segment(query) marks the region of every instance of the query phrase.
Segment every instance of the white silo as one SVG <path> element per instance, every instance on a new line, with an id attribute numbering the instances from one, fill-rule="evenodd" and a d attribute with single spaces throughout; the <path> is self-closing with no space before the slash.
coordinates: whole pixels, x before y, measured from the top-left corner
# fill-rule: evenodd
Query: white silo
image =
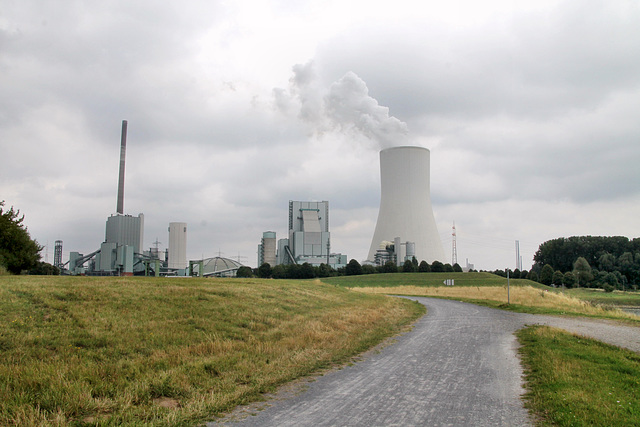
<path id="1" fill-rule="evenodd" d="M 169 226 L 168 267 L 170 268 L 183 269 L 187 268 L 186 252 L 187 238 L 187 224 L 183 222 L 171 222 Z"/>
<path id="2" fill-rule="evenodd" d="M 415 243 L 415 256 L 418 261 L 424 260 L 430 263 L 436 260 L 445 262 L 444 252 L 436 225 L 431 203 L 430 192 L 430 153 L 428 149 L 416 146 L 401 146 L 381 150 L 380 155 L 381 187 L 381 198 L 378 218 L 373 238 L 368 255 L 368 260 L 373 260 L 381 241 L 393 241 L 397 236 L 404 241 L 410 241 Z"/>

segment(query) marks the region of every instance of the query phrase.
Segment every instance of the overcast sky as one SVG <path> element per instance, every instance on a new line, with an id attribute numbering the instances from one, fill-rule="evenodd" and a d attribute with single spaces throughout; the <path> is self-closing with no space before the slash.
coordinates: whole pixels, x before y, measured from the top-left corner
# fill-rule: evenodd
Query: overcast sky
<path id="1" fill-rule="evenodd" d="M 286 238 L 289 200 L 329 200 L 332 250 L 361 261 L 366 258 L 376 223 L 380 193 L 378 150 L 393 145 L 418 145 L 431 149 L 431 190 L 433 207 L 447 262 L 451 262 L 452 224 L 457 228 L 458 261 L 463 267 L 467 258 L 479 269 L 515 268 L 515 240 L 519 240 L 525 270 L 530 268 L 535 250 L 544 240 L 575 235 L 640 236 L 640 4 L 636 0 L 576 1 L 327 1 L 70 1 L 0 0 L 0 199 L 22 211 L 32 237 L 45 246 L 42 257 L 53 263 L 54 240 L 64 240 L 63 261 L 70 251 L 93 252 L 104 239 L 105 221 L 116 209 L 121 120 L 129 120 L 124 213 L 145 215 L 145 248 L 158 239 L 163 250 L 168 242 L 167 223 L 177 221 L 188 223 L 188 260 L 219 254 L 256 267 L 258 244 L 264 230 Z"/>

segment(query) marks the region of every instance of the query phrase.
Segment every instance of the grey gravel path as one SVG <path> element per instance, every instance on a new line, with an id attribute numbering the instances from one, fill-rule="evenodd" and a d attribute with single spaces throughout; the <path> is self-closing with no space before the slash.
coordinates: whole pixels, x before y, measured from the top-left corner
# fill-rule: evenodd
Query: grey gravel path
<path id="1" fill-rule="evenodd" d="M 520 398 L 522 392 L 522 372 L 517 355 L 517 345 L 514 332 L 527 324 L 540 323 L 560 327 L 640 351 L 640 328 L 627 328 L 601 322 L 540 316 L 507 312 L 454 301 L 415 297 L 409 297 L 426 305 L 428 313 L 416 323 L 412 331 L 397 338 L 397 342 L 353 365 L 329 373 L 308 384 L 308 389 L 283 399 L 272 400 L 255 412 L 240 411 L 216 423 L 208 423 L 210 427 L 226 423 L 250 426 L 522 426 L 532 424 Z"/>

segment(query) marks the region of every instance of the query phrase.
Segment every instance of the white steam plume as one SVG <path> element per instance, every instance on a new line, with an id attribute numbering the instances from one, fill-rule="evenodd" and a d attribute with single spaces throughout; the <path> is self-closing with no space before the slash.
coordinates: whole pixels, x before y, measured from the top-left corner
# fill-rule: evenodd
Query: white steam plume
<path id="1" fill-rule="evenodd" d="M 320 84 L 312 62 L 302 65 L 293 66 L 294 75 L 290 80 L 289 92 L 283 89 L 274 89 L 275 104 L 279 110 L 286 114 L 294 114 L 309 125 L 315 133 L 334 131 L 348 134 L 355 132 L 378 144 L 376 148 L 381 149 L 406 144 L 408 139 L 408 129 L 405 123 L 394 117 L 389 115 L 389 109 L 378 104 L 377 100 L 369 96 L 366 83 L 353 72 L 348 72 L 328 88 L 323 88 Z"/>

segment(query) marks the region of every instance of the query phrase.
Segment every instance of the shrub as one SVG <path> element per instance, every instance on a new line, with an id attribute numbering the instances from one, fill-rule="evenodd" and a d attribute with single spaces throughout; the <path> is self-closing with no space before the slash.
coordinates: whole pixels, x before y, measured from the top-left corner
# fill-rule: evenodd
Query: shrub
<path id="1" fill-rule="evenodd" d="M 444 264 L 439 261 L 435 260 L 431 265 L 431 272 L 445 272 Z"/>
<path id="2" fill-rule="evenodd" d="M 418 269 L 419 272 L 430 272 L 431 270 L 429 264 L 425 261 L 424 260 L 420 262 Z"/>
<path id="3" fill-rule="evenodd" d="M 548 286 L 552 284 L 553 280 L 553 278 L 554 270 L 552 266 L 548 264 L 546 264 L 542 269 L 540 275 L 539 281 L 543 284 Z"/>
<path id="4" fill-rule="evenodd" d="M 562 282 L 564 286 L 568 288 L 572 288 L 574 286 L 575 282 L 575 277 L 572 272 L 566 272 L 563 276 Z"/>
<path id="5" fill-rule="evenodd" d="M 363 274 L 362 267 L 358 261 L 354 259 L 351 259 L 348 263 L 345 269 L 345 275 L 349 276 L 354 275 L 361 275 Z"/>

